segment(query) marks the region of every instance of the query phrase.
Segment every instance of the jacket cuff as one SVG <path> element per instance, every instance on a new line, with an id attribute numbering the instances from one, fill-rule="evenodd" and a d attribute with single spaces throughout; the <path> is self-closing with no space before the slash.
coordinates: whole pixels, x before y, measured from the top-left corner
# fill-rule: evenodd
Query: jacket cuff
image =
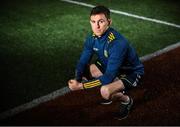
<path id="1" fill-rule="evenodd" d="M 102 84 L 99 79 L 94 80 L 83 83 L 84 90 L 85 89 L 87 89 L 95 87 L 102 85 Z"/>

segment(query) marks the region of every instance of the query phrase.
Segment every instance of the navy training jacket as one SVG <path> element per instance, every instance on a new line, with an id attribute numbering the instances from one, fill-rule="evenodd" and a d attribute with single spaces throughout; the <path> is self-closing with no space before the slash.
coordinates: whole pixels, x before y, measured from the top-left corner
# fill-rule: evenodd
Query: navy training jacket
<path id="1" fill-rule="evenodd" d="M 102 67 L 104 71 L 102 76 L 99 77 L 95 79 L 85 82 L 88 89 L 96 86 L 109 84 L 110 83 L 117 77 L 119 73 L 124 73 L 128 74 L 133 73 L 141 75 L 144 75 L 144 67 L 139 58 L 135 50 L 123 36 L 118 32 L 112 28 L 108 28 L 106 32 L 100 37 L 98 37 L 93 34 L 89 35 L 86 39 L 84 44 L 84 48 L 79 61 L 76 67 L 76 71 L 75 76 L 76 80 L 81 81 L 82 79 L 82 75 L 84 71 L 86 66 L 89 62 L 91 59 L 93 54 L 96 54 L 98 58 L 99 63 Z"/>

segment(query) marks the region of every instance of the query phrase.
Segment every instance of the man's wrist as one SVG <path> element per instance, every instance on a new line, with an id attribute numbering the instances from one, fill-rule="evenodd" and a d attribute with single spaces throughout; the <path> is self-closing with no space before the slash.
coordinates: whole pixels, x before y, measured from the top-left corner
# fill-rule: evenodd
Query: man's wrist
<path id="1" fill-rule="evenodd" d="M 84 89 L 84 87 L 83 83 L 79 83 L 81 89 Z"/>

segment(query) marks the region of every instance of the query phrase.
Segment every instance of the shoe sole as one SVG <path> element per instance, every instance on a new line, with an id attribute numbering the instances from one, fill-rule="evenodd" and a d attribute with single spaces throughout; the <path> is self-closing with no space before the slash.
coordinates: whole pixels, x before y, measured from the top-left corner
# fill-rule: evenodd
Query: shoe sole
<path id="1" fill-rule="evenodd" d="M 132 98 L 131 102 L 132 100 L 131 105 L 131 107 L 128 113 L 125 117 L 120 118 L 118 117 L 114 117 L 114 119 L 118 120 L 122 120 L 127 118 L 130 112 L 132 111 L 134 103 Z"/>
<path id="2" fill-rule="evenodd" d="M 101 102 L 102 105 L 108 105 L 112 103 L 112 101 L 108 101 L 110 102 Z"/>

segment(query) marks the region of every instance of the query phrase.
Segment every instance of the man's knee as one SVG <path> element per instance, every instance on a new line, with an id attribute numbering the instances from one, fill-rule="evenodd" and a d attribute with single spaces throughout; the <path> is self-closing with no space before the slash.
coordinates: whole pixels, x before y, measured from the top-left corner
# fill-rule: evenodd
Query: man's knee
<path id="1" fill-rule="evenodd" d="M 103 86 L 102 86 L 100 90 L 101 94 L 102 97 L 107 100 L 110 98 L 110 92 L 108 88 L 109 87 Z"/>
<path id="2" fill-rule="evenodd" d="M 90 70 L 92 77 L 95 77 L 96 78 L 102 75 L 100 71 L 95 64 L 91 64 L 90 66 Z"/>

